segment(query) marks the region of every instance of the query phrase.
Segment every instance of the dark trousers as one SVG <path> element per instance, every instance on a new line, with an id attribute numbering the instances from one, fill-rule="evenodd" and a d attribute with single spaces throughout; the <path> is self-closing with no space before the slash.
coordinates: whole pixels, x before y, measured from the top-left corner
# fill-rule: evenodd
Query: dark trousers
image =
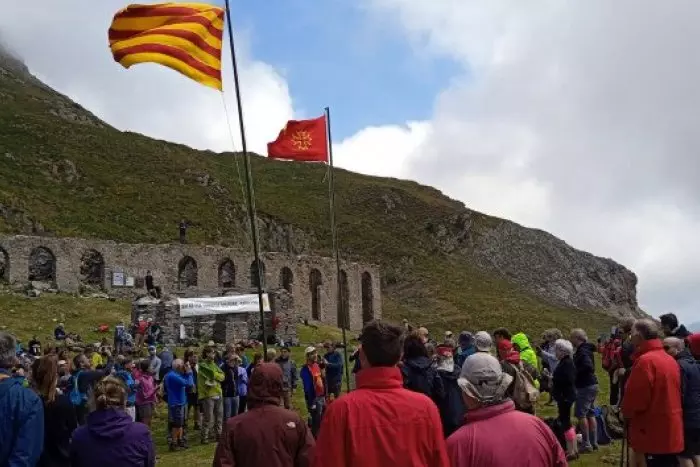
<path id="1" fill-rule="evenodd" d="M 561 429 L 565 432 L 571 428 L 571 411 L 573 404 L 572 402 L 557 402 L 558 414 L 558 418 L 560 425 Z"/>
<path id="2" fill-rule="evenodd" d="M 619 401 L 619 390 L 620 392 L 619 378 L 617 383 L 613 383 L 613 377 L 614 373 L 610 371 L 609 375 L 610 383 L 610 391 L 609 402 L 610 406 L 617 406 Z"/>
<path id="3" fill-rule="evenodd" d="M 667 454 L 659 455 L 654 455 L 646 454 L 646 461 L 647 467 L 678 467 L 678 459 L 676 455 Z"/>
<path id="4" fill-rule="evenodd" d="M 246 412 L 247 408 L 247 396 L 239 396 L 239 401 L 238 414 L 241 414 Z"/>

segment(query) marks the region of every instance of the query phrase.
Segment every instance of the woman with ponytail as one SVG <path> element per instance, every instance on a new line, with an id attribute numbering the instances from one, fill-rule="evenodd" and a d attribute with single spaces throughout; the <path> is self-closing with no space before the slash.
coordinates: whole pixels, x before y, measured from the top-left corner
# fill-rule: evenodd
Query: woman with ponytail
<path id="1" fill-rule="evenodd" d="M 36 467 L 70 467 L 70 446 L 72 433 L 77 428 L 78 424 L 75 410 L 67 394 L 63 394 L 57 387 L 58 379 L 58 357 L 54 354 L 49 354 L 34 361 L 32 365 L 32 386 L 43 402 L 44 412 L 44 440 L 43 451 Z"/>
<path id="2" fill-rule="evenodd" d="M 87 417 L 87 424 L 77 429 L 74 433 L 71 448 L 71 458 L 73 467 L 153 467 L 155 463 L 155 452 L 149 429 L 143 424 L 134 422 L 126 411 L 127 389 L 121 379 L 109 376 L 97 383 L 89 402 L 91 412 Z"/>

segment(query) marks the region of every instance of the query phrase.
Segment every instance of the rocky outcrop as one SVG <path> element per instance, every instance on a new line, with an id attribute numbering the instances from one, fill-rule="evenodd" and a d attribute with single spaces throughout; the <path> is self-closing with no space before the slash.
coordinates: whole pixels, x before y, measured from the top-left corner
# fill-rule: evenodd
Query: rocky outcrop
<path id="1" fill-rule="evenodd" d="M 483 269 L 494 272 L 534 294 L 552 303 L 579 309 L 598 309 L 614 316 L 645 316 L 644 312 L 639 309 L 636 294 L 637 276 L 631 271 L 610 259 L 598 257 L 572 247 L 563 241 L 544 231 L 525 227 L 509 221 L 493 218 L 467 210 L 442 224 L 429 226 L 440 249 L 447 253 L 461 256 Z"/>

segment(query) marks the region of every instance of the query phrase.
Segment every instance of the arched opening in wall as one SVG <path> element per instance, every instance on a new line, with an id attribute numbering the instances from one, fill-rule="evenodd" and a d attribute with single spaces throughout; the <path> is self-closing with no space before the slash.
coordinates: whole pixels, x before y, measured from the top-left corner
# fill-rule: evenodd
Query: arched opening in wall
<path id="1" fill-rule="evenodd" d="M 10 265 L 9 254 L 4 249 L 0 247 L 0 282 L 9 282 L 9 271 Z"/>
<path id="2" fill-rule="evenodd" d="M 45 247 L 37 247 L 31 251 L 29 258 L 28 269 L 28 281 L 47 282 L 54 283 L 56 279 L 56 260 L 55 256 L 51 250 Z"/>
<path id="3" fill-rule="evenodd" d="M 217 317 L 217 318 L 213 325 L 212 330 L 212 339 L 216 343 L 226 343 L 227 338 L 226 333 L 227 332 L 225 319 Z"/>
<path id="4" fill-rule="evenodd" d="M 264 262 L 259 260 L 260 267 L 259 269 L 255 261 L 252 262 L 250 268 L 250 282 L 252 287 L 256 288 L 260 285 L 261 289 L 265 287 L 265 266 Z"/>
<path id="5" fill-rule="evenodd" d="M 284 266 L 280 272 L 280 286 L 284 289 L 291 293 L 294 279 L 293 273 L 290 268 Z"/>
<path id="6" fill-rule="evenodd" d="M 191 256 L 185 256 L 180 261 L 178 265 L 178 289 L 185 289 L 191 287 L 196 287 L 198 283 L 198 268 L 197 263 Z"/>
<path id="7" fill-rule="evenodd" d="M 340 294 L 337 305 L 337 325 L 342 328 L 349 329 L 349 289 L 347 273 L 341 269 L 339 277 L 339 290 Z"/>
<path id="8" fill-rule="evenodd" d="M 220 288 L 231 288 L 235 287 L 235 266 L 232 260 L 227 258 L 220 263 L 218 271 L 218 282 Z"/>
<path id="9" fill-rule="evenodd" d="M 322 279 L 322 275 L 318 269 L 314 269 L 310 272 L 309 281 L 309 286 L 311 297 L 311 315 L 313 320 L 320 321 L 321 294 L 321 288 L 323 284 Z"/>
<path id="10" fill-rule="evenodd" d="M 372 277 L 368 272 L 363 272 L 361 280 L 362 307 L 363 325 L 373 320 L 374 320 L 373 298 Z"/>
<path id="11" fill-rule="evenodd" d="M 94 249 L 91 249 L 84 252 L 81 257 L 81 264 L 80 268 L 81 280 L 83 284 L 94 286 L 102 286 L 104 282 L 105 263 L 102 254 Z"/>

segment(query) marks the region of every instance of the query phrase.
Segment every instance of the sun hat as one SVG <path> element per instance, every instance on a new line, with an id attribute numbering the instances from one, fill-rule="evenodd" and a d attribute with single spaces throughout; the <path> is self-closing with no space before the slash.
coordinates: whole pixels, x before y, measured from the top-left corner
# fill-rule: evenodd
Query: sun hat
<path id="1" fill-rule="evenodd" d="M 503 372 L 501 365 L 497 359 L 489 354 L 483 353 L 477 353 L 468 357 L 463 364 L 458 380 L 458 384 L 464 393 L 473 398 L 486 405 L 490 405 L 497 404 L 503 401 L 506 396 L 506 392 L 514 378 L 508 374 Z"/>
<path id="2" fill-rule="evenodd" d="M 475 334 L 474 338 L 475 344 L 476 349 L 481 352 L 489 352 L 493 345 L 493 341 L 491 336 L 488 332 L 484 331 L 480 331 Z"/>

